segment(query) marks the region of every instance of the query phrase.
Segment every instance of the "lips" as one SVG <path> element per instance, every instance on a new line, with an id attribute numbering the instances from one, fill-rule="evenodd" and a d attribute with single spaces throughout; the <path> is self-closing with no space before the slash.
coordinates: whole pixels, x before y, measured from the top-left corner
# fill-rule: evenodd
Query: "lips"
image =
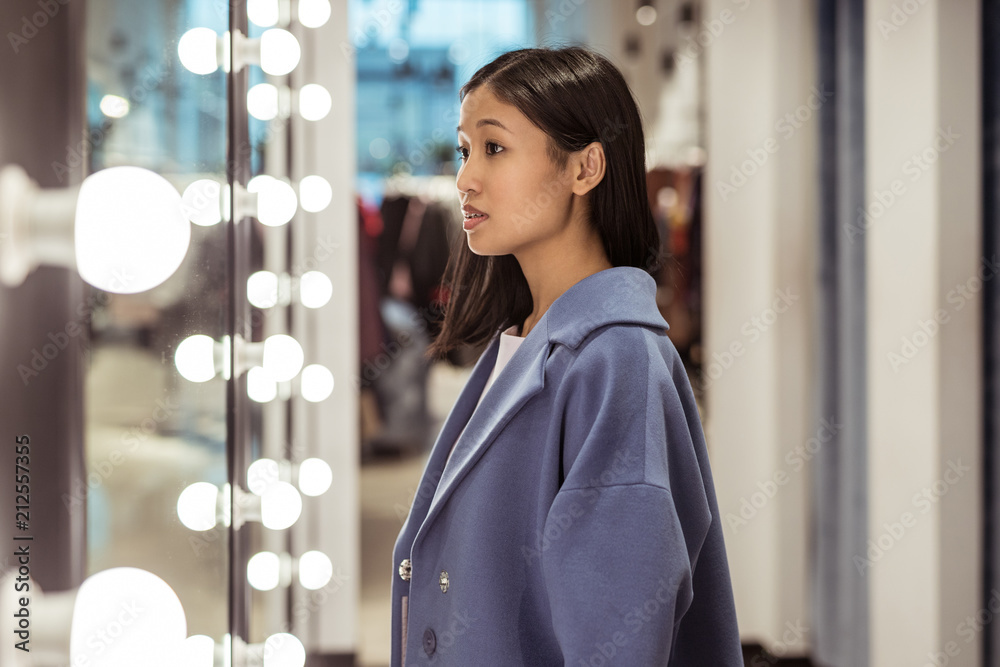
<path id="1" fill-rule="evenodd" d="M 467 230 L 472 228 L 479 224 L 488 218 L 489 216 L 475 207 L 468 205 L 462 207 L 464 219 L 463 227 Z"/>

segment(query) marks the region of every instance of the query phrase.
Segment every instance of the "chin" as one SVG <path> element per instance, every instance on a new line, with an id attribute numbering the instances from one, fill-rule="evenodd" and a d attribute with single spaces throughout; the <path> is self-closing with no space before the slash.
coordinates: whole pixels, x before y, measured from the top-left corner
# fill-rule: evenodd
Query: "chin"
<path id="1" fill-rule="evenodd" d="M 493 249 L 483 244 L 470 241 L 468 245 L 471 252 L 476 255 L 481 256 L 495 256 L 509 254 L 509 253 Z"/>

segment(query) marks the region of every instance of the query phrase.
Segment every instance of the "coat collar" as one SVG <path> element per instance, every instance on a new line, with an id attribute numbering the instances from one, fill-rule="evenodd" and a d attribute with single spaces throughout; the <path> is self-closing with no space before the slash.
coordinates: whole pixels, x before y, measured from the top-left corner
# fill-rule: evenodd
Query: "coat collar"
<path id="1" fill-rule="evenodd" d="M 424 519 L 414 539 L 414 545 L 421 538 L 457 485 L 494 441 L 504 426 L 544 385 L 545 362 L 553 343 L 563 344 L 575 349 L 590 332 L 609 324 L 638 324 L 666 330 L 670 327 L 660 314 L 655 301 L 656 283 L 644 269 L 624 266 L 607 269 L 591 275 L 573 285 L 556 299 L 525 338 L 489 390 L 489 398 L 475 409 L 496 360 L 499 346 L 500 330 L 496 332 L 474 367 L 470 377 L 445 422 L 426 468 L 426 472 L 443 473 Z M 444 469 L 452 442 L 460 435 L 448 468 Z"/>

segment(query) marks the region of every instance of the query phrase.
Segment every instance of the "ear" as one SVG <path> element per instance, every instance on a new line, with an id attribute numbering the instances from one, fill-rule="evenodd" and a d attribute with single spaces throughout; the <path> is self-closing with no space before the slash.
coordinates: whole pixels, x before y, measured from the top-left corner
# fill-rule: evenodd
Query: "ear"
<path id="1" fill-rule="evenodd" d="M 574 176 L 572 187 L 573 192 L 578 195 L 584 195 L 594 188 L 603 178 L 606 170 L 606 160 L 602 144 L 598 141 L 594 141 L 584 148 L 572 154 L 570 160 Z"/>

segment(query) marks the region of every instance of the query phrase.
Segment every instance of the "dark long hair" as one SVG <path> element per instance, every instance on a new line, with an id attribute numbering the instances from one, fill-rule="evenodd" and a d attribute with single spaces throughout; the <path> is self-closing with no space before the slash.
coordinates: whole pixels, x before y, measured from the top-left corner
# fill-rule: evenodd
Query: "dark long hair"
<path id="1" fill-rule="evenodd" d="M 570 153 L 581 150 L 594 141 L 601 141 L 607 165 L 603 179 L 589 192 L 589 223 L 596 229 L 611 265 L 640 267 L 649 272 L 659 256 L 660 237 L 647 200 L 644 134 L 638 108 L 623 75 L 606 57 L 585 48 L 575 46 L 562 48 L 528 48 L 507 52 L 480 68 L 460 90 L 460 100 L 483 85 L 501 101 L 514 106 L 549 137 L 549 156 L 555 166 L 564 168 Z M 442 283 L 448 296 L 440 332 L 427 351 L 426 357 L 439 359 L 463 343 L 477 347 L 489 341 L 498 331 L 525 320 L 532 312 L 532 299 L 527 281 L 514 255 L 480 256 L 470 251 L 464 232 L 451 252 Z"/>

